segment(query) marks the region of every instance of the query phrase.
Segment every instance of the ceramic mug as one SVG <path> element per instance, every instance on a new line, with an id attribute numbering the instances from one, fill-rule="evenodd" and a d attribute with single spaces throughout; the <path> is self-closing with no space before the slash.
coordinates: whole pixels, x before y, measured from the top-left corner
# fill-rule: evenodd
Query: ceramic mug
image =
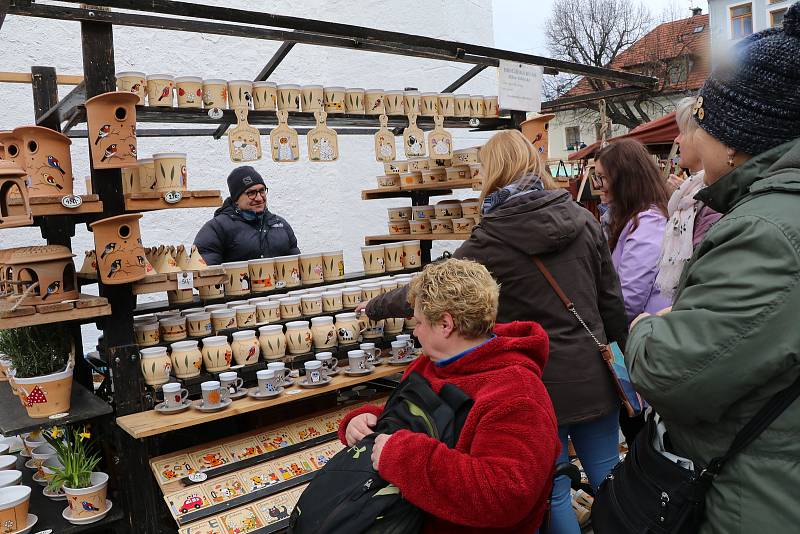
<path id="1" fill-rule="evenodd" d="M 360 343 L 359 348 L 367 357 L 367 361 L 371 363 L 375 363 L 379 360 L 381 352 L 375 345 L 375 343 Z"/>
<path id="2" fill-rule="evenodd" d="M 347 88 L 345 91 L 345 110 L 347 113 L 358 114 L 365 114 L 365 90 L 361 88 Z"/>
<path id="3" fill-rule="evenodd" d="M 290 370 L 284 366 L 286 365 L 282 362 L 271 362 L 267 364 L 267 369 L 274 371 L 280 378 L 282 384 L 288 379 Z"/>
<path id="4" fill-rule="evenodd" d="M 225 295 L 235 296 L 248 294 L 251 288 L 250 283 L 249 267 L 247 262 L 228 262 L 222 264 L 226 277 L 224 284 L 225 291 Z"/>
<path id="5" fill-rule="evenodd" d="M 403 243 L 389 243 L 384 246 L 384 252 L 385 268 L 386 272 L 396 272 L 404 269 L 403 260 Z"/>
<path id="6" fill-rule="evenodd" d="M 228 90 L 227 81 L 219 79 L 207 79 L 203 81 L 203 101 L 204 107 L 208 109 L 212 108 L 227 109 Z"/>
<path id="7" fill-rule="evenodd" d="M 391 353 L 393 358 L 399 360 L 409 357 L 409 347 L 407 341 L 393 341 L 391 344 Z"/>
<path id="8" fill-rule="evenodd" d="M 284 357 L 286 354 L 286 339 L 283 330 L 283 325 L 270 325 L 259 327 L 259 343 L 265 359 L 270 360 Z"/>
<path id="9" fill-rule="evenodd" d="M 299 254 L 299 264 L 302 284 L 305 285 L 321 284 L 324 280 L 323 258 L 321 253 L 313 253 L 311 254 Z"/>
<path id="10" fill-rule="evenodd" d="M 230 395 L 238 393 L 244 384 L 244 380 L 234 371 L 229 371 L 227 372 L 223 372 L 219 374 L 219 379 L 222 398 L 230 398 Z"/>
<path id="11" fill-rule="evenodd" d="M 191 378 L 199 375 L 202 367 L 202 354 L 198 346 L 198 342 L 192 340 L 171 343 L 171 352 L 170 356 L 173 369 L 177 378 Z"/>
<path id="12" fill-rule="evenodd" d="M 412 355 L 415 347 L 414 342 L 410 334 L 400 334 L 396 336 L 396 341 L 399 342 L 401 341 L 406 343 L 409 351 Z"/>
<path id="13" fill-rule="evenodd" d="M 270 369 L 258 370 L 256 374 L 258 385 L 258 393 L 264 394 L 277 392 L 284 382 L 282 375 L 281 375 Z"/>
<path id="14" fill-rule="evenodd" d="M 302 112 L 308 112 L 319 111 L 323 110 L 324 103 L 323 90 L 323 86 L 319 85 L 305 85 L 301 87 L 301 91 Z"/>
<path id="15" fill-rule="evenodd" d="M 202 401 L 205 408 L 216 408 L 221 406 L 223 399 L 220 381 L 206 381 L 201 384 Z"/>
<path id="16" fill-rule="evenodd" d="M 315 359 L 323 363 L 322 368 L 326 376 L 332 376 L 335 372 L 337 368 L 338 364 L 338 360 L 334 358 L 332 352 L 321 352 L 316 354 Z"/>
<path id="17" fill-rule="evenodd" d="M 261 81 L 253 82 L 253 101 L 254 109 L 257 110 L 275 111 L 277 103 L 277 88 L 275 82 Z"/>
<path id="18" fill-rule="evenodd" d="M 184 388 L 183 389 L 179 383 L 166 383 L 162 386 L 162 390 L 164 398 L 164 408 L 171 409 L 177 408 L 184 404 L 184 403 L 188 397 L 188 390 Z"/>
<path id="19" fill-rule="evenodd" d="M 484 96 L 484 109 L 486 117 L 498 117 L 499 115 L 498 96 Z"/>
<path id="20" fill-rule="evenodd" d="M 367 356 L 363 350 L 358 349 L 348 351 L 348 359 L 350 371 L 358 371 L 367 369 Z"/>
<path id="21" fill-rule="evenodd" d="M 212 326 L 210 313 L 202 311 L 202 312 L 193 313 L 186 315 L 187 331 L 188 335 L 192 337 L 199 337 L 211 335 L 213 331 Z"/>
<path id="22" fill-rule="evenodd" d="M 140 350 L 141 359 L 141 369 L 147 385 L 154 386 L 160 385 L 168 382 L 172 368 L 172 363 L 165 347 L 151 347 Z"/>
<path id="23" fill-rule="evenodd" d="M 367 89 L 365 92 L 365 109 L 367 115 L 379 115 L 384 114 L 385 110 L 384 99 L 384 93 L 383 89 Z"/>
<path id="24" fill-rule="evenodd" d="M 323 362 L 316 360 L 312 360 L 304 363 L 305 373 L 307 382 L 313 384 L 323 382 L 326 376 L 325 372 L 323 369 Z"/>
<path id="25" fill-rule="evenodd" d="M 173 107 L 174 77 L 166 74 L 147 75 L 148 105 L 152 107 Z"/>

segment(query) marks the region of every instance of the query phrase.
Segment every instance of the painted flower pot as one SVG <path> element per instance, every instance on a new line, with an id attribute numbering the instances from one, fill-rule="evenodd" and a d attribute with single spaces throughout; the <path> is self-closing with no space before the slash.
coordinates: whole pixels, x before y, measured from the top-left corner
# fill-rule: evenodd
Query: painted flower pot
<path id="1" fill-rule="evenodd" d="M 276 277 L 275 287 L 279 289 L 284 288 L 301 286 L 301 280 L 299 258 L 298 254 L 297 255 L 285 256 L 275 257 Z"/>
<path id="2" fill-rule="evenodd" d="M 172 362 L 165 347 L 151 347 L 141 349 L 140 353 L 141 357 L 140 364 L 141 370 L 147 385 L 156 386 L 169 382 L 172 368 Z"/>
<path id="3" fill-rule="evenodd" d="M 64 371 L 38 377 L 26 378 L 14 377 L 15 387 L 21 402 L 30 418 L 42 418 L 61 413 L 69 413 L 72 387 L 73 367 L 71 362 Z"/>
<path id="4" fill-rule="evenodd" d="M 23 126 L 15 129 L 12 134 L 20 144 L 19 145 L 9 144 L 3 141 L 8 155 L 15 151 L 19 156 L 12 159 L 27 172 L 29 179 L 28 185 L 29 189 L 28 193 L 30 197 L 55 196 L 71 195 L 73 191 L 73 176 L 70 149 L 71 140 L 65 136 L 48 128 L 33 126 Z"/>
<path id="5" fill-rule="evenodd" d="M 293 111 L 300 111 L 300 103 L 301 89 L 299 85 L 291 84 L 277 85 L 277 91 L 278 97 L 277 106 L 278 110 Z"/>
<path id="6" fill-rule="evenodd" d="M 275 111 L 277 104 L 277 88 L 274 82 L 263 81 L 253 82 L 253 104 L 255 110 Z"/>
<path id="7" fill-rule="evenodd" d="M 178 108 L 201 108 L 203 104 L 203 83 L 202 78 L 191 76 L 184 76 L 175 79 Z"/>
<path id="8" fill-rule="evenodd" d="M 283 358 L 286 354 L 286 338 L 283 331 L 283 326 L 279 324 L 277 325 L 267 325 L 259 328 L 259 341 L 262 353 L 267 360 L 273 360 Z"/>
<path id="9" fill-rule="evenodd" d="M 367 115 L 381 115 L 385 113 L 384 91 L 381 89 L 367 89 L 365 92 L 365 107 Z"/>
<path id="10" fill-rule="evenodd" d="M 116 216 L 91 223 L 90 228 L 94 233 L 95 249 L 98 255 L 97 259 L 100 278 L 104 284 L 114 285 L 138 281 L 146 276 L 146 262 L 144 249 L 142 245 L 139 222 L 142 215 L 137 213 Z"/>
<path id="11" fill-rule="evenodd" d="M 345 268 L 344 270 L 343 251 L 341 250 L 322 253 L 323 267 L 323 277 L 325 282 L 340 280 L 344 278 Z"/>
<path id="12" fill-rule="evenodd" d="M 485 116 L 485 103 L 483 95 L 470 95 L 470 113 L 471 117 L 481 118 Z"/>
<path id="13" fill-rule="evenodd" d="M 343 113 L 345 110 L 345 105 L 346 89 L 343 87 L 325 87 L 323 91 L 324 103 L 324 110 L 328 113 Z"/>
<path id="14" fill-rule="evenodd" d="M 147 78 L 144 72 L 121 72 L 116 74 L 116 82 L 117 90 L 131 93 L 137 95 L 140 100 L 136 103 L 139 105 L 145 105 L 145 100 L 147 93 Z"/>
<path id="15" fill-rule="evenodd" d="M 421 116 L 433 116 L 437 114 L 438 110 L 438 103 L 439 97 L 438 93 L 423 93 L 421 97 Z"/>
<path id="16" fill-rule="evenodd" d="M 373 245 L 371 246 L 365 246 L 361 247 L 361 251 L 364 269 L 364 274 L 372 274 L 385 273 L 384 245 Z"/>
<path id="17" fill-rule="evenodd" d="M 248 267 L 252 293 L 262 293 L 270 291 L 274 289 L 275 271 L 275 263 L 273 258 L 262 258 L 248 261 Z"/>
<path id="18" fill-rule="evenodd" d="M 206 109 L 214 108 L 225 109 L 227 108 L 228 91 L 227 81 L 219 79 L 207 79 L 203 81 L 203 104 Z"/>
<path id="19" fill-rule="evenodd" d="M 242 106 L 250 108 L 252 105 L 253 82 L 246 80 L 233 80 L 228 82 L 228 104 L 231 109 Z"/>
<path id="20" fill-rule="evenodd" d="M 406 114 L 414 113 L 419 115 L 421 106 L 421 95 L 419 91 L 415 90 L 405 90 L 404 93 L 404 106 Z"/>
<path id="21" fill-rule="evenodd" d="M 403 243 L 389 243 L 384 246 L 384 255 L 386 272 L 394 272 L 403 270 Z"/>
<path id="22" fill-rule="evenodd" d="M 303 254 L 299 255 L 299 263 L 301 274 L 301 280 L 303 285 L 321 284 L 324 280 L 324 273 L 322 263 L 322 255 L 319 253 L 314 253 L 312 254 Z"/>
<path id="23" fill-rule="evenodd" d="M 71 519 L 85 520 L 105 512 L 107 505 L 107 486 L 109 478 L 107 474 L 100 472 L 92 472 L 90 481 L 91 485 L 87 488 L 73 489 L 65 485 L 63 490 L 67 497 L 67 501 L 71 512 Z"/>
<path id="24" fill-rule="evenodd" d="M 307 112 L 320 111 L 324 110 L 324 93 L 323 86 L 319 85 L 305 85 L 301 87 L 301 95 L 302 111 Z"/>
<path id="25" fill-rule="evenodd" d="M 94 168 L 103 169 L 137 167 L 136 108 L 138 101 L 138 96 L 128 92 L 117 91 L 98 95 L 86 101 L 87 125 L 89 136 L 89 144 Z"/>
<path id="26" fill-rule="evenodd" d="M 188 177 L 186 155 L 185 153 L 161 153 L 153 155 L 155 174 L 155 183 L 153 190 L 160 192 L 179 191 L 183 191 L 187 190 L 188 184 Z"/>
<path id="27" fill-rule="evenodd" d="M 403 264 L 406 269 L 416 268 L 421 266 L 421 247 L 419 241 L 413 240 L 415 241 L 407 241 L 403 242 Z"/>
<path id="28" fill-rule="evenodd" d="M 353 114 L 365 114 L 365 90 L 361 88 L 347 88 L 345 91 L 345 112 Z"/>
<path id="29" fill-rule="evenodd" d="M 0 488 L 0 532 L 7 533 L 17 532 L 25 528 L 27 524 L 29 505 L 31 492 L 31 488 L 27 486 L 13 486 L 11 487 Z"/>
<path id="30" fill-rule="evenodd" d="M 455 99 L 453 93 L 441 93 L 438 97 L 438 109 L 440 114 L 446 117 L 453 117 L 455 114 Z"/>
<path id="31" fill-rule="evenodd" d="M 173 93 L 175 81 L 173 76 L 164 74 L 156 74 L 147 76 L 148 105 L 152 107 L 173 107 Z"/>

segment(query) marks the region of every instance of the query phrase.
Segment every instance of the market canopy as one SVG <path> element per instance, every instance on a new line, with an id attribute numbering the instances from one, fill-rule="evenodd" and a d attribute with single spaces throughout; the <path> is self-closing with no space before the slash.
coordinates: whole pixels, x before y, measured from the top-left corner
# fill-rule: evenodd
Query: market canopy
<path id="1" fill-rule="evenodd" d="M 620 139 L 629 138 L 635 139 L 646 145 L 655 145 L 672 144 L 679 133 L 675 115 L 677 114 L 673 112 L 664 116 L 644 124 L 638 126 L 626 134 L 609 139 L 608 141 L 612 143 Z M 571 155 L 568 160 L 576 160 L 587 159 L 594 156 L 595 152 L 599 150 L 600 146 L 600 140 L 582 149 Z"/>

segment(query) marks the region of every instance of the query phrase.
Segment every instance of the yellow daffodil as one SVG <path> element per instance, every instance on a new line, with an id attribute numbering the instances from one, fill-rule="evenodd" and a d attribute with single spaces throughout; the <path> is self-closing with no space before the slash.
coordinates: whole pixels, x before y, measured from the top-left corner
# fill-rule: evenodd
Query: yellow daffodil
<path id="1" fill-rule="evenodd" d="M 88 439 L 92 436 L 91 435 L 89 432 L 85 431 L 83 432 L 82 432 L 78 435 L 83 439 Z"/>
<path id="2" fill-rule="evenodd" d="M 50 434 L 55 440 L 63 435 L 63 431 L 59 428 L 57 426 L 53 426 L 50 431 Z"/>

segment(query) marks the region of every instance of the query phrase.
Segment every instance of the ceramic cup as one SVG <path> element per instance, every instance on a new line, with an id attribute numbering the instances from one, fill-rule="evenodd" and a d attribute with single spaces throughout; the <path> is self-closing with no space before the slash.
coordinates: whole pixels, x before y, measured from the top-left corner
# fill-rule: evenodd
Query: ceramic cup
<path id="1" fill-rule="evenodd" d="M 322 312 L 322 297 L 320 293 L 301 295 L 301 307 L 302 315 L 307 316 L 312 316 L 317 315 Z"/>
<path id="2" fill-rule="evenodd" d="M 223 372 L 219 374 L 219 379 L 222 398 L 230 398 L 230 394 L 236 394 L 244 386 L 244 380 L 234 371 L 229 371 L 227 372 Z"/>
<path id="3" fill-rule="evenodd" d="M 300 85 L 290 84 L 283 84 L 277 86 L 278 99 L 277 104 L 278 110 L 295 111 L 299 111 L 301 90 Z"/>
<path id="4" fill-rule="evenodd" d="M 384 102 L 386 115 L 404 115 L 405 113 L 403 100 L 404 96 L 403 91 L 400 90 L 384 91 Z"/>
<path id="5" fill-rule="evenodd" d="M 308 321 L 291 321 L 286 324 L 286 341 L 288 350 L 290 354 L 302 354 L 310 352 L 312 347 L 313 341 L 312 333 Z"/>
<path id="6" fill-rule="evenodd" d="M 236 315 L 237 327 L 242 328 L 255 327 L 257 322 L 256 313 L 256 305 L 247 304 L 235 306 L 233 309 Z"/>
<path id="7" fill-rule="evenodd" d="M 211 335 L 213 330 L 211 320 L 211 315 L 209 312 L 202 311 L 194 313 L 186 315 L 187 331 L 188 335 L 192 337 L 199 337 Z"/>
<path id="8" fill-rule="evenodd" d="M 170 357 L 168 356 L 166 347 L 151 347 L 140 350 L 141 359 L 141 369 L 147 385 L 154 386 L 160 385 L 168 382 L 172 368 L 172 363 Z"/>
<path id="9" fill-rule="evenodd" d="M 346 89 L 343 87 L 325 87 L 323 91 L 324 95 L 324 110 L 328 113 L 344 113 L 345 109 L 345 99 Z"/>
<path id="10" fill-rule="evenodd" d="M 212 336 L 202 339 L 202 350 L 203 362 L 207 371 L 212 372 L 219 372 L 229 369 L 232 358 L 232 349 L 226 336 Z"/>
<path id="11" fill-rule="evenodd" d="M 307 382 L 313 384 L 322 382 L 326 376 L 325 372 L 323 369 L 323 363 L 318 360 L 312 360 L 304 363 L 305 373 Z"/>
<path id="12" fill-rule="evenodd" d="M 445 117 L 453 117 L 455 114 L 455 101 L 453 93 L 441 93 L 438 97 L 438 108 L 439 114 Z"/>
<path id="13" fill-rule="evenodd" d="M 252 365 L 259 361 L 260 353 L 260 345 L 254 330 L 244 330 L 232 333 L 233 341 L 231 345 L 234 359 L 237 365 Z"/>
<path id="14" fill-rule="evenodd" d="M 183 389 L 179 383 L 166 383 L 162 386 L 162 390 L 164 398 L 164 406 L 168 409 L 172 409 L 180 407 L 188 397 L 188 390 L 184 388 Z"/>
<path id="15" fill-rule="evenodd" d="M 206 408 L 215 408 L 220 406 L 223 400 L 220 381 L 206 381 L 201 384 L 201 390 L 203 403 Z"/>
<path id="16" fill-rule="evenodd" d="M 409 334 L 400 334 L 396 336 L 396 342 L 405 342 L 409 351 L 413 353 L 415 345 L 411 335 Z"/>
<path id="17" fill-rule="evenodd" d="M 259 328 L 259 343 L 265 359 L 270 360 L 282 358 L 286 355 L 286 339 L 284 334 L 283 325 L 267 325 Z"/>
<path id="18" fill-rule="evenodd" d="M 334 318 L 329 316 L 313 317 L 311 320 L 311 328 L 313 343 L 314 347 L 318 349 L 325 349 L 337 346 L 337 333 L 334 324 Z"/>
<path id="19" fill-rule="evenodd" d="M 234 328 L 237 328 L 236 315 L 236 311 L 232 309 L 220 309 L 211 311 L 211 322 L 215 333 Z"/>
<path id="20" fill-rule="evenodd" d="M 413 111 L 415 113 L 419 115 L 420 113 L 420 92 L 416 90 L 405 90 L 404 93 L 404 102 L 405 114 L 409 114 Z"/>
<path id="21" fill-rule="evenodd" d="M 145 98 L 147 94 L 147 78 L 145 74 L 141 72 L 121 72 L 116 74 L 117 90 L 120 91 L 124 91 L 133 93 L 139 96 L 139 100 L 138 105 L 145 105 Z"/>
<path id="22" fill-rule="evenodd" d="M 181 191 L 186 191 L 188 184 L 188 179 L 185 153 L 161 153 L 153 155 L 155 171 L 155 185 L 153 190 L 158 192 Z"/>
<path id="23" fill-rule="evenodd" d="M 365 114 L 365 90 L 362 88 L 347 88 L 345 91 L 345 110 L 347 113 L 358 114 Z"/>
<path id="24" fill-rule="evenodd" d="M 267 369 L 274 371 L 276 375 L 280 376 L 281 383 L 288 379 L 290 370 L 284 366 L 286 365 L 282 362 L 269 362 L 267 365 Z"/>
<path id="25" fill-rule="evenodd" d="M 383 89 L 367 89 L 365 92 L 365 107 L 367 115 L 379 115 L 384 114 L 385 110 L 384 99 L 384 93 Z"/>
<path id="26" fill-rule="evenodd" d="M 326 376 L 330 376 L 336 371 L 338 364 L 338 360 L 334 358 L 332 352 L 321 352 L 316 354 L 315 359 L 322 362 L 322 368 L 324 373 L 325 371 Z"/>
<path id="27" fill-rule="evenodd" d="M 283 383 L 283 376 L 270 369 L 258 370 L 256 374 L 258 385 L 258 391 L 260 394 L 264 394 L 277 392 Z"/>
<path id="28" fill-rule="evenodd" d="M 227 109 L 228 88 L 226 80 L 218 79 L 207 79 L 203 81 L 203 101 L 204 107 L 208 109 L 212 108 Z"/>
<path id="29" fill-rule="evenodd" d="M 327 313 L 341 311 L 343 308 L 343 298 L 341 290 L 332 290 L 330 291 L 326 291 L 322 293 L 322 311 Z"/>
<path id="30" fill-rule="evenodd" d="M 359 348 L 367 357 L 367 361 L 371 363 L 375 363 L 379 359 L 381 352 L 375 345 L 375 343 L 360 343 Z"/>
<path id="31" fill-rule="evenodd" d="M 134 330 L 137 344 L 141 347 L 147 347 L 155 345 L 160 342 L 160 334 L 158 322 L 148 323 L 135 325 Z"/>
<path id="32" fill-rule="evenodd" d="M 307 112 L 319 111 L 323 110 L 324 105 L 323 86 L 319 85 L 303 85 L 300 90 L 301 96 L 302 111 Z"/>
<path id="33" fill-rule="evenodd" d="M 274 82 L 262 81 L 253 82 L 253 105 L 255 110 L 264 111 L 275 111 L 277 103 L 277 87 Z"/>
<path id="34" fill-rule="evenodd" d="M 367 369 L 367 357 L 364 351 L 360 349 L 348 351 L 348 359 L 349 367 L 351 371 L 358 371 Z"/>
<path id="35" fill-rule="evenodd" d="M 398 359 L 403 359 L 409 356 L 409 349 L 407 341 L 393 341 L 391 344 L 391 353 L 393 358 Z"/>
<path id="36" fill-rule="evenodd" d="M 248 80 L 233 80 L 228 82 L 228 104 L 230 108 L 238 107 L 242 106 L 250 108 L 252 105 L 253 82 Z"/>
<path id="37" fill-rule="evenodd" d="M 203 104 L 203 82 L 201 77 L 185 76 L 176 78 L 175 81 L 178 107 L 183 108 L 201 108 Z"/>
<path id="38" fill-rule="evenodd" d="M 148 105 L 152 107 L 173 107 L 173 93 L 175 80 L 173 76 L 164 74 L 147 75 L 147 83 Z"/>
<path id="39" fill-rule="evenodd" d="M 263 325 L 280 320 L 280 306 L 279 302 L 273 301 L 267 302 L 260 302 L 256 304 L 256 323 L 259 325 Z"/>
<path id="40" fill-rule="evenodd" d="M 183 379 L 198 376 L 200 373 L 202 365 L 202 354 L 199 348 L 197 340 L 191 340 L 187 341 L 182 341 L 171 344 L 171 352 L 170 356 L 173 370 L 176 377 Z"/>

